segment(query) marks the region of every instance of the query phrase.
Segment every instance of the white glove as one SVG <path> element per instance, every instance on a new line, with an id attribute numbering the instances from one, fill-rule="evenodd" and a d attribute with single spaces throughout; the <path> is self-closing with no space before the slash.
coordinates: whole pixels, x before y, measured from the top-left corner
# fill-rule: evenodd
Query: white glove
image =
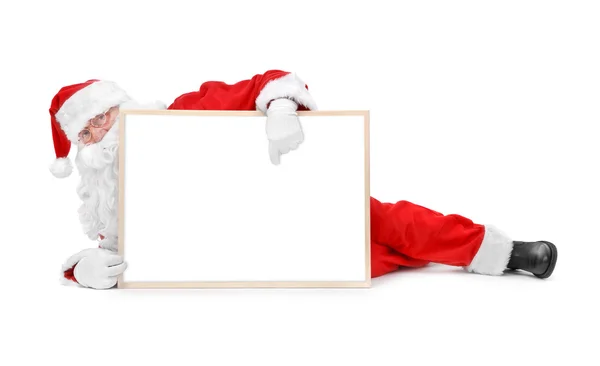
<path id="1" fill-rule="evenodd" d="M 298 106 L 294 101 L 285 98 L 272 101 L 267 111 L 266 131 L 269 142 L 269 153 L 271 161 L 274 165 L 279 165 L 281 155 L 297 148 L 303 142 L 304 137 L 301 125 L 296 111 Z"/>
<path id="2" fill-rule="evenodd" d="M 75 278 L 81 286 L 97 289 L 107 289 L 115 286 L 119 275 L 123 273 L 127 267 L 121 256 L 109 250 L 98 248 L 86 249 L 68 258 L 62 268 L 63 272 L 75 266 L 74 273 Z"/>

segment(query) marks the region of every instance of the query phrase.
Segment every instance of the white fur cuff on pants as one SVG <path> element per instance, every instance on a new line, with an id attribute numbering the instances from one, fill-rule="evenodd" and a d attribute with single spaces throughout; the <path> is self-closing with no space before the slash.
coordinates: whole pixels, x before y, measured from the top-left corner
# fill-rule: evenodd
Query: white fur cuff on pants
<path id="1" fill-rule="evenodd" d="M 469 266 L 465 267 L 467 271 L 481 274 L 492 275 L 501 275 L 507 267 L 513 248 L 513 242 L 507 235 L 495 227 L 486 225 L 484 237 L 481 246 Z"/>

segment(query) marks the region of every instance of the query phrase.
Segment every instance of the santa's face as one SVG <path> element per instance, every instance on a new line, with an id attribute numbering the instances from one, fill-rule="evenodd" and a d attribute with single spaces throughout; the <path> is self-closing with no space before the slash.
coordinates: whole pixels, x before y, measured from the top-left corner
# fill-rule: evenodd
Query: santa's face
<path id="1" fill-rule="evenodd" d="M 79 211 L 79 217 L 85 233 L 91 239 L 97 239 L 99 235 L 109 238 L 116 246 L 116 239 L 118 231 L 117 221 L 118 195 L 118 143 L 119 139 L 118 126 L 119 107 L 112 107 L 104 116 L 95 121 L 90 120 L 85 128 L 81 131 L 78 146 L 78 152 L 75 161 L 82 180 L 77 189 L 78 194 L 82 201 Z M 116 249 L 109 246 L 107 249 Z"/>
<path id="2" fill-rule="evenodd" d="M 84 145 L 91 145 L 100 142 L 117 120 L 119 113 L 119 106 L 114 106 L 106 111 L 88 120 L 86 126 L 78 133 L 78 143 Z"/>

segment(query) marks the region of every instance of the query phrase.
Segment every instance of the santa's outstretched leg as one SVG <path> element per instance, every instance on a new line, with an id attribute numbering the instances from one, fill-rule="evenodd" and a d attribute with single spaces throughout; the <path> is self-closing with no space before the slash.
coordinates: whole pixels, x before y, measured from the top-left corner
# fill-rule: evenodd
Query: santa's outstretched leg
<path id="1" fill-rule="evenodd" d="M 383 203 L 372 197 L 370 201 L 371 222 L 372 277 L 377 277 L 403 267 L 420 267 L 430 263 L 437 263 L 463 267 L 470 272 L 489 275 L 500 275 L 508 269 L 523 270 L 541 278 L 547 278 L 552 274 L 557 260 L 557 249 L 555 245 L 546 241 L 529 242 L 515 241 L 493 226 L 477 224 L 471 220 L 459 215 L 445 215 L 407 201 L 399 201 L 395 203 Z"/>

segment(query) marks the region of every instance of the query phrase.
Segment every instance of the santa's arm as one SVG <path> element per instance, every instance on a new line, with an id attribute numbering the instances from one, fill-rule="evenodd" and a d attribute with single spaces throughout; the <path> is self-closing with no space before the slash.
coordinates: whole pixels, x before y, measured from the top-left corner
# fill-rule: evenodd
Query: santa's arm
<path id="1" fill-rule="evenodd" d="M 314 110 L 318 107 L 308 90 L 308 86 L 294 73 L 278 70 L 271 70 L 261 74 L 256 75 L 250 79 L 241 81 L 234 84 L 227 84 L 221 81 L 212 81 L 202 84 L 199 90 L 181 95 L 167 109 L 180 110 L 259 110 L 267 115 L 266 128 L 267 137 L 269 142 L 268 151 L 272 163 L 276 165 L 280 163 L 281 155 L 297 148 L 304 141 L 304 134 L 296 110 Z"/>
<path id="2" fill-rule="evenodd" d="M 300 110 L 317 110 L 317 105 L 308 90 L 308 86 L 294 73 L 278 70 L 270 70 L 262 74 L 258 74 L 249 79 L 232 84 L 227 84 L 221 81 L 211 81 L 203 83 L 198 91 L 182 94 L 167 108 L 177 110 L 257 110 L 267 113 L 270 103 L 275 100 L 283 98 L 293 100 Z"/>

